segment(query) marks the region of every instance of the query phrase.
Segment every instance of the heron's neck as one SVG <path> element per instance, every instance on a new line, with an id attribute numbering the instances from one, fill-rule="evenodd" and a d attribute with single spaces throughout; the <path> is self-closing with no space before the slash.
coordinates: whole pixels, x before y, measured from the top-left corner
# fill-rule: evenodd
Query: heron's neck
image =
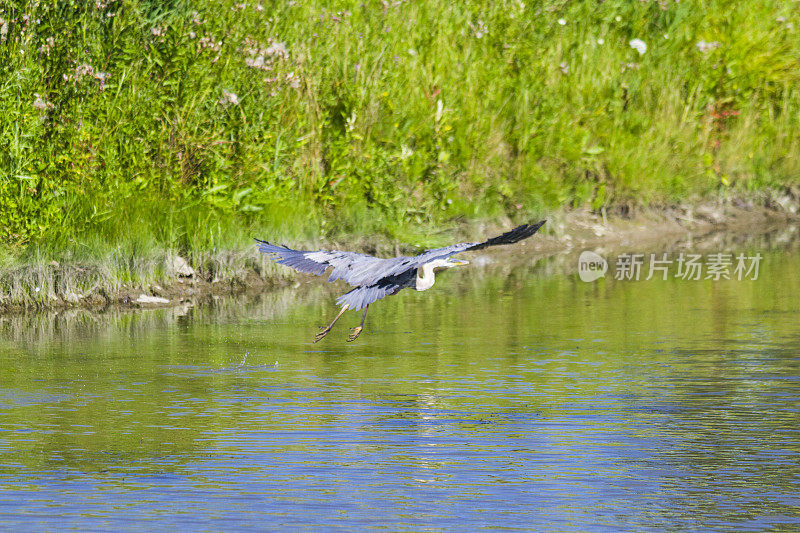
<path id="1" fill-rule="evenodd" d="M 425 264 L 418 268 L 417 272 L 415 288 L 418 291 L 423 291 L 433 287 L 435 280 L 435 274 L 432 266 Z"/>

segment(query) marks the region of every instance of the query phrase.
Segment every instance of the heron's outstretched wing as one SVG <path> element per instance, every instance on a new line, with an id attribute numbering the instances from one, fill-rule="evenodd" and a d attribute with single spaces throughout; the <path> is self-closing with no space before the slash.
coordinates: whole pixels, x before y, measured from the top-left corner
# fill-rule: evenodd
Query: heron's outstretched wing
<path id="1" fill-rule="evenodd" d="M 354 287 L 369 286 L 376 284 L 387 275 L 386 272 L 394 270 L 401 264 L 410 262 L 411 258 L 402 256 L 388 259 L 383 259 L 360 253 L 340 251 L 306 251 L 296 250 L 257 239 L 259 251 L 268 254 L 274 254 L 280 258 L 276 261 L 304 273 L 319 275 L 323 275 L 328 268 L 333 267 L 329 280 L 331 282 L 341 279 Z M 401 271 L 408 269 L 400 267 Z"/>
<path id="2" fill-rule="evenodd" d="M 507 232 L 479 243 L 461 243 L 435 249 L 431 249 L 409 259 L 412 259 L 407 265 L 403 265 L 405 270 L 412 268 L 417 268 L 428 262 L 438 259 L 443 259 L 462 252 L 482 249 L 490 246 L 510 244 L 516 243 L 533 235 L 545 224 L 546 219 L 534 224 L 523 224 Z M 389 271 L 386 275 L 397 275 L 402 272 Z"/>
<path id="3" fill-rule="evenodd" d="M 371 288 L 378 285 L 381 281 L 398 276 L 433 260 L 448 257 L 461 252 L 480 249 L 495 245 L 512 244 L 531 236 L 546 222 L 544 220 L 535 224 L 524 224 L 503 234 L 479 243 L 464 243 L 428 250 L 419 255 L 412 257 L 401 256 L 393 258 L 384 259 L 360 253 L 340 251 L 307 251 L 295 250 L 256 239 L 260 251 L 267 254 L 276 254 L 279 258 L 278 262 L 304 273 L 323 275 L 328 268 L 333 267 L 329 280 L 331 282 L 341 279 L 355 287 Z"/>

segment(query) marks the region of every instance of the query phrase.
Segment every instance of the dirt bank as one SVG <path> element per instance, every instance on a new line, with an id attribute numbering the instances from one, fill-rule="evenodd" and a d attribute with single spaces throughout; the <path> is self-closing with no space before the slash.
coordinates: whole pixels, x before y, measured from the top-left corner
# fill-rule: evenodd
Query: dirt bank
<path id="1" fill-rule="evenodd" d="M 293 271 L 270 261 L 253 249 L 203 254 L 188 261 L 165 252 L 159 264 L 152 266 L 163 273 L 155 282 L 131 283 L 117 280 L 109 269 L 98 265 L 51 263 L 18 267 L 0 272 L 0 313 L 12 313 L 33 309 L 54 309 L 81 308 L 101 310 L 111 307 L 142 308 L 194 305 L 225 295 L 262 292 L 274 287 L 285 287 L 295 284 L 324 283 L 324 278 L 298 275 Z M 705 201 L 701 203 L 636 209 L 621 207 L 612 212 L 594 213 L 582 209 L 551 213 L 543 231 L 519 245 L 495 248 L 471 255 L 475 262 L 513 261 L 519 258 L 539 257 L 591 248 L 606 251 L 635 247 L 639 250 L 671 247 L 678 242 L 691 243 L 702 236 L 717 235 L 730 236 L 764 234 L 771 230 L 800 225 L 800 195 L 787 191 L 784 195 L 758 202 L 742 199 Z M 360 236 L 343 242 L 321 243 L 320 248 L 357 250 L 381 256 L 419 253 L 419 248 L 381 238 Z M 475 240 L 494 235 L 514 225 L 509 219 L 489 222 L 462 223 L 453 233 L 452 241 Z M 301 245 L 309 243 L 286 243 Z"/>

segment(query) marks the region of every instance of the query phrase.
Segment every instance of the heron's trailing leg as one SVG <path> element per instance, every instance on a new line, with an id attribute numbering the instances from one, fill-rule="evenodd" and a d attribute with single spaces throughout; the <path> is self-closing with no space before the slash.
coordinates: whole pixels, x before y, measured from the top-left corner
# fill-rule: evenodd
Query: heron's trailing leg
<path id="1" fill-rule="evenodd" d="M 360 334 L 363 328 L 367 312 L 368 304 L 364 310 L 361 323 L 360 325 L 354 328 L 351 328 L 351 332 L 347 339 L 348 342 L 351 342 L 357 339 Z"/>
<path id="2" fill-rule="evenodd" d="M 348 309 L 349 305 L 345 304 L 340 311 L 333 320 L 328 326 L 321 327 L 322 330 L 316 334 L 314 342 L 317 342 L 324 338 L 344 312 Z"/>

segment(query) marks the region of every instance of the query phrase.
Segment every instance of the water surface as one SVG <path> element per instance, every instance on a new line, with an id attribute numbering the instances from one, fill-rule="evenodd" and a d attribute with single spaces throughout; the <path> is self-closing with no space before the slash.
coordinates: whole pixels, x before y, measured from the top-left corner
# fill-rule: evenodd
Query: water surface
<path id="1" fill-rule="evenodd" d="M 361 339 L 350 345 L 343 340 L 360 317 L 351 312 L 321 344 L 310 343 L 317 328 L 336 313 L 330 293 L 319 287 L 304 291 L 285 290 L 247 301 L 223 300 L 210 307 L 93 315 L 77 311 L 59 316 L 8 317 L 0 320 L 0 528 L 6 529 L 281 529 L 321 526 L 325 529 L 458 530 L 498 529 L 572 531 L 669 530 L 796 530 L 800 525 L 800 322 L 800 253 L 780 247 L 764 253 L 759 280 L 752 281 L 616 281 L 608 278 L 586 284 L 556 260 L 447 271 L 427 293 L 405 292 L 372 306 Z"/>

